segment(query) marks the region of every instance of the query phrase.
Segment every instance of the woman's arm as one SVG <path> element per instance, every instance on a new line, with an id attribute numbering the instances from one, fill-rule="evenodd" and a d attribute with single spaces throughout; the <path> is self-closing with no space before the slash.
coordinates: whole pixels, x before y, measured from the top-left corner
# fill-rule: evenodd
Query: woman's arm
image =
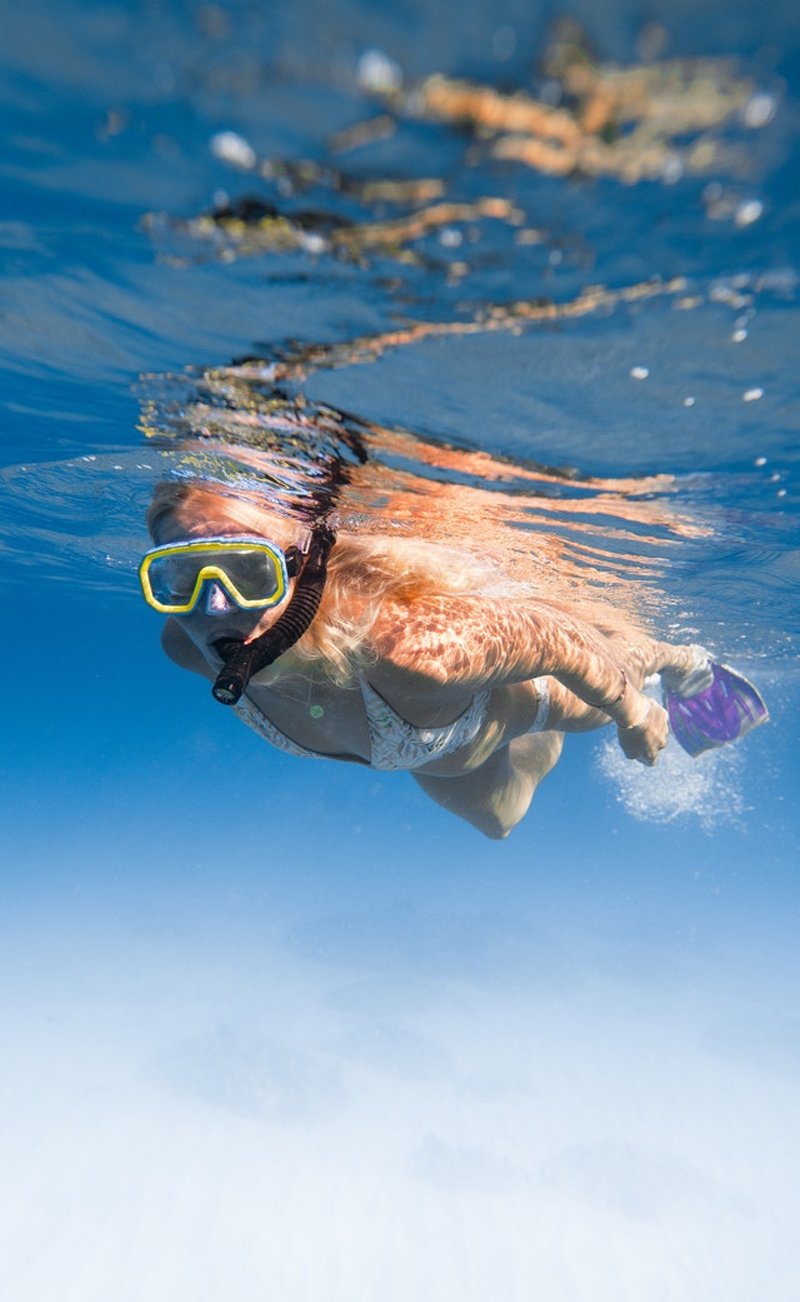
<path id="1" fill-rule="evenodd" d="M 377 625 L 375 639 L 381 662 L 369 674 L 378 690 L 432 699 L 445 693 L 463 698 L 465 693 L 551 675 L 587 704 L 603 711 L 619 726 L 621 746 L 628 756 L 651 764 L 666 741 L 666 719 L 659 705 L 641 694 L 635 662 L 623 665 L 600 634 L 569 615 L 523 598 L 498 599 L 447 596 L 387 607 Z"/>

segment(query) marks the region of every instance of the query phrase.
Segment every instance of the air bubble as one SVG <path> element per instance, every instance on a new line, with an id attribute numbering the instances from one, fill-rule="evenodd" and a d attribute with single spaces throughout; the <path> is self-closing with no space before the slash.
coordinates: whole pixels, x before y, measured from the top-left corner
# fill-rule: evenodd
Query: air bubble
<path id="1" fill-rule="evenodd" d="M 775 97 L 765 91 L 754 94 L 744 109 L 743 118 L 745 124 L 748 128 L 755 129 L 763 128 L 773 119 L 777 107 Z"/>
<path id="2" fill-rule="evenodd" d="M 359 60 L 357 74 L 360 85 L 366 91 L 382 93 L 398 92 L 402 85 L 402 73 L 398 64 L 381 50 L 371 49 L 364 52 Z"/>
<path id="3" fill-rule="evenodd" d="M 763 213 L 763 203 L 757 199 L 750 199 L 743 202 L 737 207 L 734 220 L 737 226 L 742 227 L 750 225 L 759 220 Z"/>
<path id="4" fill-rule="evenodd" d="M 211 153 L 218 159 L 243 170 L 251 170 L 256 166 L 257 156 L 254 149 L 245 138 L 233 131 L 223 131 L 212 136 L 209 143 Z"/>

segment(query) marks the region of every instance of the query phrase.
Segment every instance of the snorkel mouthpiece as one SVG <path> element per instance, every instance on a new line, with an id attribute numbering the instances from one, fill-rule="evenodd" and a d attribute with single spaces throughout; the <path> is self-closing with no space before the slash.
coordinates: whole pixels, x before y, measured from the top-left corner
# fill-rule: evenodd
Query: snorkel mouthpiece
<path id="1" fill-rule="evenodd" d="M 227 639 L 221 639 L 212 645 L 222 657 L 224 663 L 212 688 L 212 694 L 217 701 L 226 705 L 235 705 L 245 690 L 250 678 L 255 671 L 253 664 L 256 653 L 257 642 L 249 644 Z"/>
<path id="2" fill-rule="evenodd" d="M 235 705 L 243 694 L 252 676 L 275 661 L 295 644 L 308 629 L 318 610 L 324 587 L 329 553 L 335 540 L 335 533 L 327 526 L 321 526 L 314 533 L 305 564 L 296 583 L 294 593 L 284 613 L 274 626 L 249 644 L 230 639 L 220 639 L 212 645 L 223 660 L 223 665 L 212 688 L 212 696 L 223 705 Z"/>

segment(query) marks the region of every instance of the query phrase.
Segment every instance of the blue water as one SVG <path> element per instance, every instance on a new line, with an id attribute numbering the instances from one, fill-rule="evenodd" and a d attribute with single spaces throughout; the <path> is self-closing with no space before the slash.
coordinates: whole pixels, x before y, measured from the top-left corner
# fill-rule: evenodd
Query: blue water
<path id="1" fill-rule="evenodd" d="M 776 106 L 764 128 L 720 133 L 735 161 L 673 183 L 564 180 L 468 153 L 468 139 L 440 123 L 402 121 L 392 137 L 336 160 L 361 175 L 446 176 L 456 198 L 505 195 L 546 235 L 541 244 L 519 245 L 508 225 L 482 221 L 471 273 L 452 283 L 440 263 L 473 254 L 426 236 L 421 266 L 380 255 L 361 263 L 300 251 L 226 259 L 172 235 L 168 225 L 256 185 L 210 152 L 213 134 L 233 129 L 262 156 L 324 161 L 328 137 L 375 112 L 355 74 L 365 51 L 383 50 L 411 81 L 438 70 L 512 88 L 526 83 L 556 9 L 526 3 L 123 5 L 35 3 L 3 11 L 0 362 L 4 674 L 2 782 L 0 1294 L 14 1302 L 263 1299 L 297 1302 L 548 1297 L 555 1302 L 794 1302 L 798 1289 L 800 1015 L 797 1008 L 798 464 L 798 212 L 800 20 L 795 5 L 574 5 L 603 60 L 630 66 L 645 22 L 664 23 L 670 56 L 730 56 Z M 672 751 L 653 773 L 625 764 L 603 736 L 572 738 L 524 824 L 497 845 L 437 810 L 407 778 L 344 765 L 305 765 L 270 750 L 160 654 L 157 617 L 141 603 L 135 579 L 154 456 L 139 428 L 144 404 L 173 375 L 301 341 L 334 344 L 393 328 L 398 319 L 465 321 L 480 305 L 682 275 L 694 304 L 677 311 L 670 295 L 521 331 L 431 338 L 371 362 L 311 374 L 307 395 L 424 440 L 602 476 L 676 474 L 674 505 L 705 525 L 702 536 L 653 548 L 657 623 L 723 650 L 760 683 L 773 719 L 738 747 L 691 766 Z M 348 216 L 351 202 L 335 192 L 307 199 Z M 537 542 L 521 496 L 517 536 Z M 142 219 L 165 213 L 159 236 Z"/>

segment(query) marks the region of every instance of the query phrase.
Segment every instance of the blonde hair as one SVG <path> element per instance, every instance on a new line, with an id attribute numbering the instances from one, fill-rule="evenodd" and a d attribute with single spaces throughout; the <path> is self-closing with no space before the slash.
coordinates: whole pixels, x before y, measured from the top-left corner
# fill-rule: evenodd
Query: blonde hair
<path id="1" fill-rule="evenodd" d="M 326 582 L 319 610 L 309 629 L 290 652 L 293 659 L 318 666 L 337 686 L 348 686 L 360 668 L 374 661 L 377 655 L 371 636 L 380 614 L 387 603 L 409 604 L 424 598 L 478 591 L 498 590 L 498 572 L 469 553 L 437 542 L 378 534 L 338 533 L 328 563 Z M 165 481 L 156 486 L 147 517 L 148 528 L 157 543 L 167 531 L 168 522 L 181 523 L 190 514 L 193 534 L 207 522 L 213 529 L 221 520 L 261 536 L 271 536 L 266 522 L 281 521 L 280 533 L 288 533 L 289 519 L 270 510 L 253 495 L 230 495 L 202 484 Z"/>

